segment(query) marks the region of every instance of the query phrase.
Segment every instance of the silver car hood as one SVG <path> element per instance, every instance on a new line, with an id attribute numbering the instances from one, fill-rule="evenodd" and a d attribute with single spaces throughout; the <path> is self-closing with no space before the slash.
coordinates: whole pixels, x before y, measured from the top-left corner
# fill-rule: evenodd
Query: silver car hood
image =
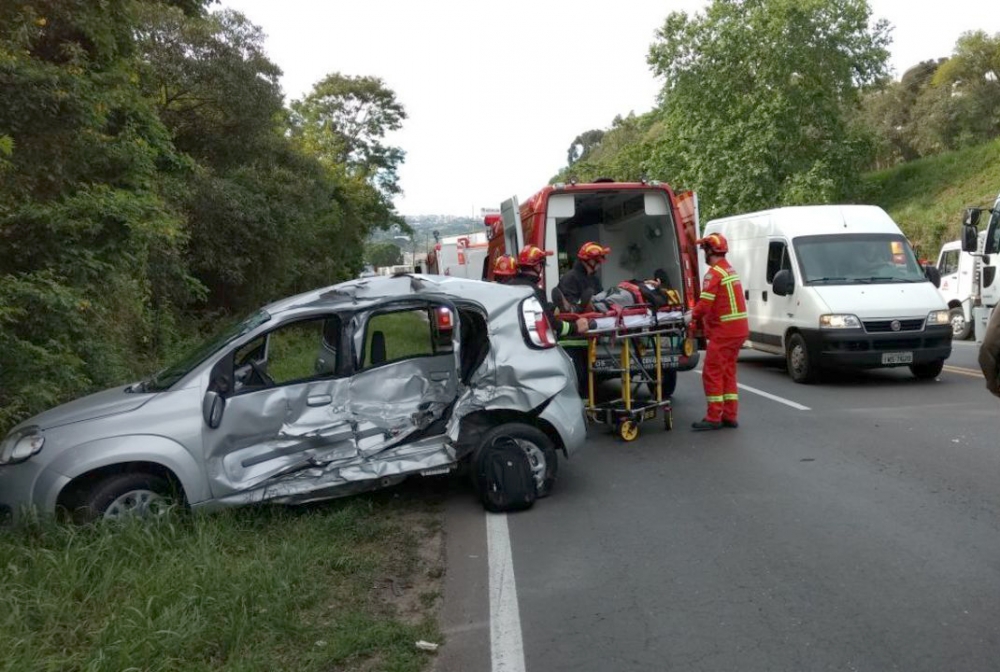
<path id="1" fill-rule="evenodd" d="M 125 385 L 93 394 L 50 409 L 32 417 L 27 423 L 38 426 L 42 429 L 49 429 L 69 424 L 133 411 L 141 407 L 157 395 L 153 393 L 127 393 Z"/>

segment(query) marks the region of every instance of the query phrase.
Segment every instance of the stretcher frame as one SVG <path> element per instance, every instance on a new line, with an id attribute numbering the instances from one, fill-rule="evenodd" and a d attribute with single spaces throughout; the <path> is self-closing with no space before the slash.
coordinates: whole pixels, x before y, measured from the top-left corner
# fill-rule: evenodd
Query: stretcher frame
<path id="1" fill-rule="evenodd" d="M 610 425 L 618 436 L 628 443 L 639 436 L 639 425 L 662 416 L 666 432 L 673 428 L 672 401 L 662 398 L 662 382 L 663 376 L 662 337 L 683 336 L 685 331 L 684 318 L 674 318 L 660 322 L 656 315 L 666 315 L 645 304 L 639 304 L 616 312 L 613 328 L 595 329 L 584 334 L 587 341 L 587 401 L 585 409 L 589 422 Z M 596 399 L 595 364 L 600 346 L 609 354 L 617 347 L 619 368 L 601 368 L 599 374 L 621 373 L 622 397 L 598 403 Z M 646 403 L 637 404 L 633 396 L 633 388 L 646 384 L 655 388 L 655 398 Z M 649 311 L 655 317 L 652 324 L 640 326 L 625 326 L 625 317 Z M 652 373 L 643 362 L 644 341 L 651 339 L 654 356 Z M 594 317 L 594 314 L 583 314 L 578 317 Z"/>

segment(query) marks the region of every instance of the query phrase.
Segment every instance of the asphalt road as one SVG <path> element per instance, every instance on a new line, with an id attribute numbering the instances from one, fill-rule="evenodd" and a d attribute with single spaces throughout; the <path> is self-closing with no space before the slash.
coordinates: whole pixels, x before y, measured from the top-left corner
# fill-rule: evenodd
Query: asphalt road
<path id="1" fill-rule="evenodd" d="M 509 637 L 493 623 L 493 656 L 490 647 L 489 553 L 484 512 L 471 497 L 452 497 L 448 513 L 448 567 L 444 617 L 447 642 L 438 661 L 440 670 L 616 671 L 621 670 L 860 670 L 1000 670 L 1000 401 L 987 394 L 976 366 L 976 346 L 957 342 L 947 369 L 937 381 L 918 382 L 904 369 L 835 376 L 815 386 L 796 385 L 786 376 L 780 359 L 744 351 L 739 368 L 739 382 L 800 406 L 741 390 L 741 428 L 696 434 L 687 429 L 704 411 L 699 374 L 682 375 L 675 398 L 675 431 L 649 424 L 635 442 L 625 445 L 597 426 L 580 458 L 562 463 L 556 492 L 529 511 L 507 516 L 523 665 L 519 653 Z"/>

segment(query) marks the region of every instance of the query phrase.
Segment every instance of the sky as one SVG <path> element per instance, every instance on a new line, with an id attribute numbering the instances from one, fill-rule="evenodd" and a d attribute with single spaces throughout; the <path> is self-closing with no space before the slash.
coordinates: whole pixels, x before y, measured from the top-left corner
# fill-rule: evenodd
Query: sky
<path id="1" fill-rule="evenodd" d="M 404 127 L 387 139 L 407 153 L 399 174 L 404 193 L 395 202 L 403 215 L 435 214 L 478 215 L 480 207 L 494 208 L 514 194 L 522 201 L 538 190 L 565 164 L 568 146 L 579 133 L 594 128 L 607 128 L 617 114 L 642 113 L 652 109 L 659 86 L 645 60 L 655 32 L 670 11 L 697 12 L 707 4 L 702 0 L 519 0 L 490 2 L 451 0 L 222 0 L 221 5 L 244 13 L 265 31 L 268 56 L 283 70 L 282 85 L 288 101 L 304 96 L 318 80 L 330 72 L 381 77 L 408 112 Z M 914 0 L 870 0 L 874 18 L 886 18 L 893 27 L 890 63 L 896 76 L 922 60 L 948 56 L 961 32 L 981 28 L 993 34 L 1000 25 L 1000 3 L 983 0 L 951 0 L 945 5 Z"/>

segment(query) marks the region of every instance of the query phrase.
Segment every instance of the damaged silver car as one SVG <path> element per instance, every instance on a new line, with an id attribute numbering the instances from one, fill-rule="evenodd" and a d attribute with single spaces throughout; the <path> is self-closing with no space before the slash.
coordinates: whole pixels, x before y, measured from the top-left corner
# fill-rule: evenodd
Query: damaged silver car
<path id="1" fill-rule="evenodd" d="M 585 421 L 570 360 L 554 343 L 542 310 L 529 289 L 440 276 L 405 275 L 352 281 L 283 300 L 268 306 L 147 380 L 98 393 L 39 414 L 16 427 L 0 445 L 0 513 L 15 519 L 27 508 L 46 513 L 69 512 L 78 520 L 151 513 L 173 498 L 200 510 L 265 501 L 297 503 L 346 495 L 398 483 L 410 475 L 446 473 L 497 436 L 513 437 L 529 456 L 539 495 L 553 487 L 559 451 L 568 456 L 584 443 Z"/>

